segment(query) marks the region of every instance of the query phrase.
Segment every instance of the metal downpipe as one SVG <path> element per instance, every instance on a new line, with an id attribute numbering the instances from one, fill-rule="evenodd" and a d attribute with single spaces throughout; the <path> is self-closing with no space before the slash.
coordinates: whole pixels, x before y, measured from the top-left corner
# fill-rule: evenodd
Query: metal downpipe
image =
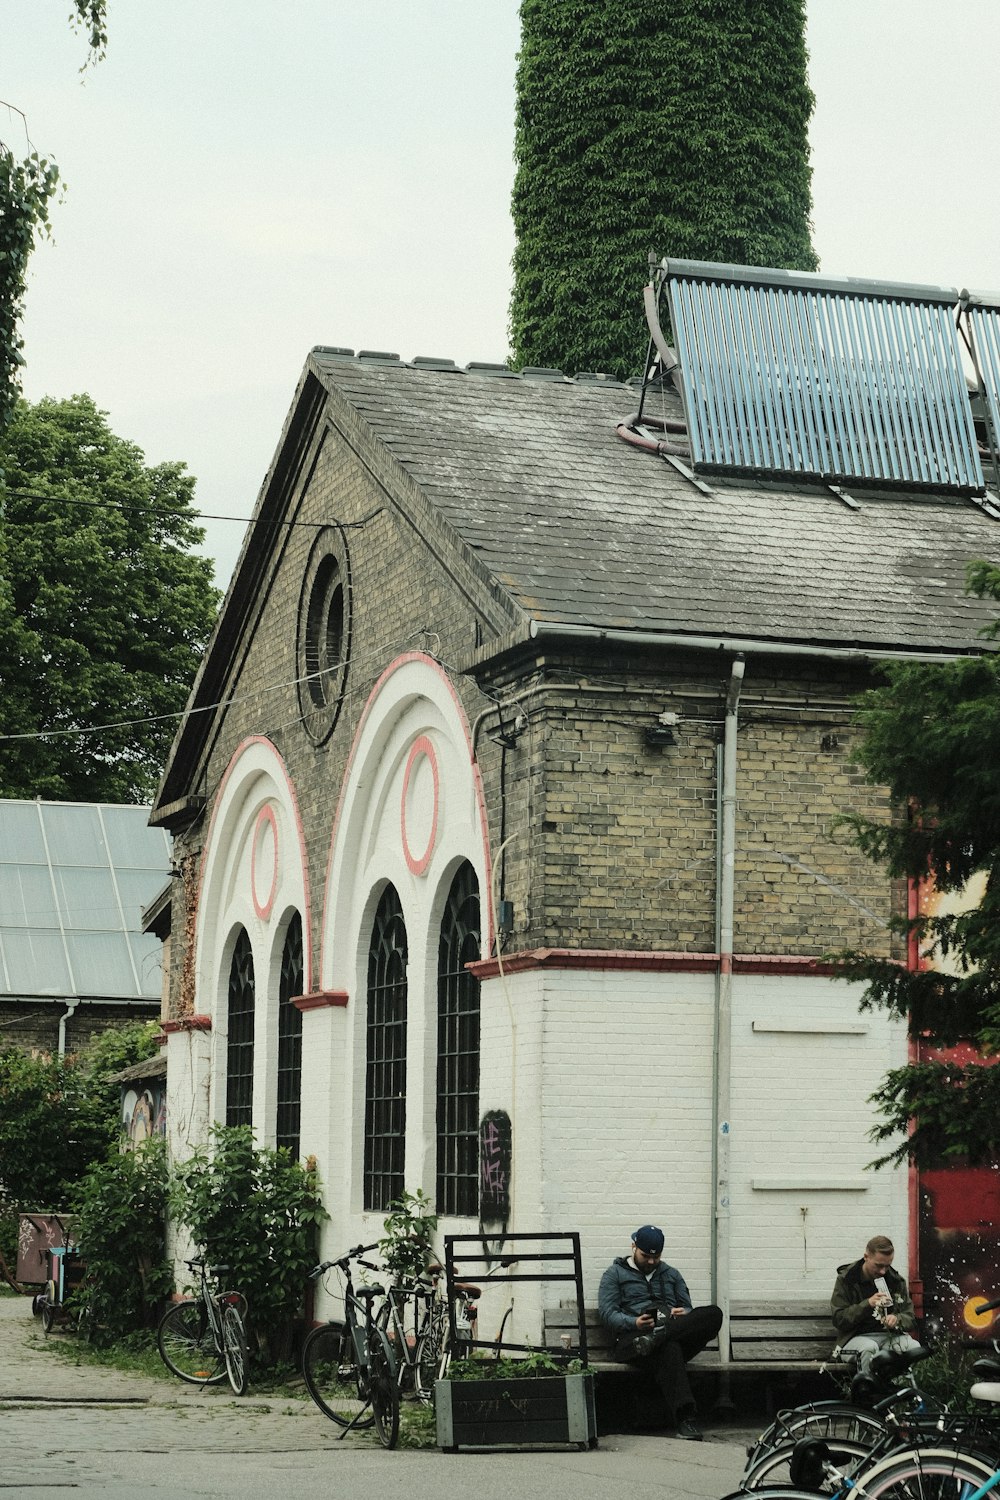
<path id="1" fill-rule="evenodd" d="M 715 1063 L 713 1129 L 714 1233 L 713 1245 L 714 1299 L 723 1311 L 720 1339 L 721 1386 L 719 1404 L 729 1404 L 730 1326 L 730 1124 L 732 1045 L 732 977 L 734 942 L 737 753 L 738 708 L 745 670 L 745 660 L 740 656 L 732 661 L 727 693 L 722 754 L 721 816 L 719 822 L 717 927 L 719 960 L 716 979 L 716 998 L 713 1054 Z"/>

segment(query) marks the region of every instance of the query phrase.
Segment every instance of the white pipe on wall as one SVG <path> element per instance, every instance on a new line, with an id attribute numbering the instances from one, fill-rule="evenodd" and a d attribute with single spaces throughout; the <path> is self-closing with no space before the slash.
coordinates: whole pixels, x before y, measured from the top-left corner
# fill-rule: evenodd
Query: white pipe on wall
<path id="1" fill-rule="evenodd" d="M 740 657 L 732 661 L 727 694 L 723 742 L 721 816 L 718 834 L 719 844 L 718 932 L 719 964 L 717 973 L 714 1051 L 715 1060 L 713 1141 L 714 1181 L 714 1245 L 715 1297 L 724 1314 L 720 1334 L 720 1357 L 725 1380 L 730 1356 L 730 1132 L 732 1025 L 732 974 L 734 943 L 737 754 L 738 709 L 746 662 Z"/>

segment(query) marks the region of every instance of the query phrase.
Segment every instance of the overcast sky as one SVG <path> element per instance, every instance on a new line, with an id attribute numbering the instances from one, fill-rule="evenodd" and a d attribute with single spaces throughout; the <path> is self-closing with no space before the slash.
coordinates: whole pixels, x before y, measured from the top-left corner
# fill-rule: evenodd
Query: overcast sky
<path id="1" fill-rule="evenodd" d="M 249 516 L 308 351 L 317 343 L 473 360 L 504 360 L 513 234 L 509 217 L 518 0 L 109 0 L 108 58 L 81 76 L 86 44 L 67 24 L 68 0 L 0 0 L 0 99 L 24 112 L 33 147 L 57 160 L 67 188 L 53 215 L 55 236 L 32 259 L 27 303 L 25 392 L 31 399 L 90 391 L 119 434 L 140 444 L 150 461 L 182 459 L 194 475 L 202 512 Z M 996 191 L 996 143 L 1000 136 L 1000 0 L 809 0 L 815 243 L 824 272 L 991 290 L 1000 288 L 1000 196 Z M 206 521 L 207 545 L 224 587 L 240 547 L 243 524 Z M 29 149 L 21 116 L 3 108 L 0 137 L 20 155 Z"/>

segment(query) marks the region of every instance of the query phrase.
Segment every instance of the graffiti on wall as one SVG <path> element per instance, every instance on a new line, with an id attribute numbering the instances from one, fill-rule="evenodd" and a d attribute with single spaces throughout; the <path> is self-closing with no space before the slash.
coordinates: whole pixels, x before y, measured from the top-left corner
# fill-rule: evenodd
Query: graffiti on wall
<path id="1" fill-rule="evenodd" d="M 494 1258 L 499 1255 L 507 1230 L 510 1214 L 510 1189 L 512 1154 L 512 1129 L 510 1117 L 504 1110 L 486 1112 L 481 1120 L 479 1130 L 480 1196 L 480 1232 L 487 1257 Z"/>

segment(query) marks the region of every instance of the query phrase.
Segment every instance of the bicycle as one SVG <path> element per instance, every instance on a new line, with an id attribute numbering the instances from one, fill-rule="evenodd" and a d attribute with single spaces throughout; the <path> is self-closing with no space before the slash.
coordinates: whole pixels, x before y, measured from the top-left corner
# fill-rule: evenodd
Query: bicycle
<path id="1" fill-rule="evenodd" d="M 320 1325 L 308 1334 L 302 1349 L 302 1372 L 308 1392 L 324 1414 L 343 1429 L 341 1439 L 351 1431 L 372 1427 L 385 1448 L 395 1447 L 399 1426 L 399 1394 L 395 1361 L 386 1335 L 373 1316 L 372 1303 L 386 1294 L 381 1286 L 354 1287 L 351 1266 L 352 1261 L 374 1272 L 381 1268 L 363 1258 L 378 1244 L 356 1246 L 338 1259 L 320 1264 L 310 1274 L 313 1281 L 335 1268 L 344 1276 L 344 1319 Z"/>
<path id="2" fill-rule="evenodd" d="M 484 1286 L 467 1282 L 456 1282 L 455 1337 L 452 1337 L 448 1304 L 440 1289 L 444 1266 L 436 1262 L 428 1266 L 423 1278 L 389 1287 L 375 1320 L 386 1334 L 394 1353 L 401 1397 L 409 1382 L 419 1402 L 430 1405 L 436 1380 L 444 1378 L 452 1360 L 466 1358 L 471 1354 L 477 1330 L 478 1304 Z M 493 1347 L 493 1358 L 499 1360 L 504 1331 L 513 1308 L 513 1301 L 505 1311 Z M 483 1283 L 515 1263 L 513 1256 L 503 1259 L 481 1279 Z"/>
<path id="3" fill-rule="evenodd" d="M 443 1344 L 443 1335 L 447 1328 L 447 1309 L 439 1293 L 437 1267 L 430 1266 L 426 1277 L 390 1286 L 375 1321 L 386 1335 L 394 1353 L 400 1397 L 409 1382 L 417 1399 L 426 1405 L 431 1402 Z"/>
<path id="4" fill-rule="evenodd" d="M 885 1358 L 873 1384 L 884 1392 L 872 1407 L 845 1400 L 816 1402 L 779 1413 L 772 1424 L 749 1449 L 740 1490 L 757 1490 L 787 1482 L 796 1444 L 806 1438 L 822 1439 L 826 1444 L 826 1454 L 837 1466 L 849 1465 L 854 1476 L 865 1466 L 879 1461 L 889 1452 L 924 1440 L 952 1441 L 956 1434 L 944 1431 L 956 1421 L 918 1388 L 912 1367 L 928 1354 L 923 1350 L 919 1356 L 896 1356 Z M 890 1381 L 905 1373 L 907 1381 L 901 1386 L 891 1386 Z"/>
<path id="5" fill-rule="evenodd" d="M 855 1494 L 869 1500 L 983 1500 L 1000 1482 L 1000 1471 L 995 1423 L 986 1427 L 977 1419 L 958 1418 L 955 1426 L 945 1426 L 946 1414 L 942 1412 L 936 1433 L 924 1445 L 910 1438 L 908 1446 L 892 1446 L 895 1440 L 889 1434 L 874 1446 L 852 1464 L 852 1472 L 846 1474 L 834 1459 L 829 1443 L 817 1437 L 802 1437 L 793 1444 L 788 1464 L 789 1485 L 770 1484 L 754 1489 L 755 1500 L 814 1500 L 817 1494 L 826 1493 L 838 1500 L 854 1500 Z M 1000 1371 L 995 1360 L 982 1360 L 973 1371 L 987 1378 L 972 1385 L 971 1395 L 980 1401 L 1000 1405 Z M 978 1452 L 966 1444 L 970 1433 L 989 1442 L 990 1452 Z M 999 1299 L 976 1308 L 978 1314 L 1000 1306 Z M 837 1438 L 837 1446 L 853 1449 L 860 1446 Z M 743 1486 L 730 1500 L 747 1494 Z M 920 1418 L 917 1419 L 917 1439 L 920 1434 Z"/>
<path id="6" fill-rule="evenodd" d="M 207 1266 L 203 1257 L 185 1261 L 190 1271 L 200 1273 L 198 1296 L 173 1304 L 161 1318 L 157 1328 L 157 1348 L 167 1368 L 185 1382 L 203 1386 L 219 1384 L 227 1377 L 235 1395 L 242 1396 L 248 1388 L 248 1349 L 245 1325 L 247 1303 L 241 1292 L 214 1290 L 212 1284 L 231 1268 L 225 1265 Z"/>

